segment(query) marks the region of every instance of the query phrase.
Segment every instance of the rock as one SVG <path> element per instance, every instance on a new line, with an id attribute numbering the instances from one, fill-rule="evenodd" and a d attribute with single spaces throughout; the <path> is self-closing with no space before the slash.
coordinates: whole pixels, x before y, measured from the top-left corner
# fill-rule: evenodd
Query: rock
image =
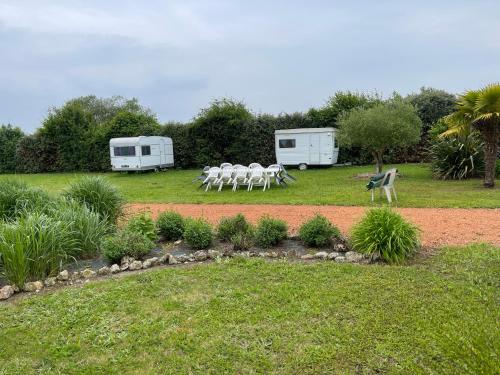
<path id="1" fill-rule="evenodd" d="M 342 263 L 346 262 L 346 257 L 344 256 L 339 256 L 335 258 L 335 262 Z"/>
<path id="2" fill-rule="evenodd" d="M 120 266 L 120 271 L 125 271 L 129 269 L 130 265 L 129 263 L 125 263 Z"/>
<path id="3" fill-rule="evenodd" d="M 131 263 L 130 262 L 129 269 L 130 271 L 139 270 L 141 269 L 143 265 L 141 261 L 135 260 Z"/>
<path id="4" fill-rule="evenodd" d="M 180 263 L 182 263 L 190 261 L 190 257 L 184 254 L 182 255 L 181 255 L 177 257 L 177 261 Z"/>
<path id="5" fill-rule="evenodd" d="M 182 243 L 182 240 L 178 240 L 174 242 L 174 245 L 178 245 Z"/>
<path id="6" fill-rule="evenodd" d="M 379 260 L 381 259 L 379 258 L 381 258 L 379 253 L 377 251 L 375 254 L 374 252 L 371 256 L 371 261 L 375 262 Z"/>
<path id="7" fill-rule="evenodd" d="M 21 288 L 18 286 L 14 284 L 12 286 L 13 288 L 15 293 L 17 293 L 21 291 Z"/>
<path id="8" fill-rule="evenodd" d="M 97 274 L 102 276 L 105 275 L 109 275 L 111 272 L 110 268 L 106 266 L 105 266 L 101 268 L 97 271 Z"/>
<path id="9" fill-rule="evenodd" d="M 0 289 L 0 300 L 5 300 L 11 297 L 15 292 L 14 287 L 10 286 L 11 285 L 6 285 Z"/>
<path id="10" fill-rule="evenodd" d="M 222 255 L 219 251 L 215 250 L 208 250 L 207 254 L 208 258 L 213 259 L 215 259 L 221 257 Z"/>
<path id="11" fill-rule="evenodd" d="M 174 255 L 170 254 L 168 256 L 168 264 L 177 264 L 179 263 L 177 259 Z"/>
<path id="12" fill-rule="evenodd" d="M 166 254 L 162 256 L 158 259 L 158 263 L 160 264 L 164 264 L 169 262 L 168 261 L 169 256 L 170 255 Z"/>
<path id="13" fill-rule="evenodd" d="M 88 268 L 84 269 L 86 270 L 81 271 L 81 276 L 82 274 L 83 278 L 88 279 L 92 278 L 96 276 L 96 272 Z"/>
<path id="14" fill-rule="evenodd" d="M 50 277 L 44 280 L 44 282 L 45 286 L 49 286 L 47 287 L 53 286 L 55 285 L 57 280 L 56 277 Z"/>
<path id="15" fill-rule="evenodd" d="M 149 268 L 158 264 L 158 259 L 157 257 L 153 257 L 153 258 L 146 259 L 143 263 L 142 267 L 145 268 L 143 269 Z"/>
<path id="16" fill-rule="evenodd" d="M 314 258 L 319 259 L 327 259 L 328 255 L 328 253 L 324 251 L 319 251 L 321 252 L 318 252 L 314 254 Z"/>
<path id="17" fill-rule="evenodd" d="M 341 256 L 341 253 L 334 251 L 335 252 L 330 252 L 327 257 L 327 259 L 332 260 L 334 260 L 336 257 Z"/>
<path id="18" fill-rule="evenodd" d="M 82 276 L 81 272 L 76 271 L 71 275 L 71 279 L 74 280 L 76 280 L 80 278 Z"/>
<path id="19" fill-rule="evenodd" d="M 113 264 L 110 268 L 110 272 L 113 274 L 120 272 L 120 266 L 117 265 L 119 264 Z"/>
<path id="20" fill-rule="evenodd" d="M 279 254 L 278 253 L 273 251 L 273 252 L 268 253 L 268 257 L 271 258 L 278 258 L 279 256 Z"/>
<path id="21" fill-rule="evenodd" d="M 194 252 L 194 257 L 196 261 L 203 261 L 207 259 L 207 257 L 208 257 L 206 252 L 202 250 L 201 250 Z"/>
<path id="22" fill-rule="evenodd" d="M 353 251 L 349 251 L 345 253 L 345 257 L 347 262 L 356 263 L 354 262 L 359 262 L 364 258 L 363 254 L 358 253 Z"/>
<path id="23" fill-rule="evenodd" d="M 65 281 L 69 280 L 69 272 L 66 270 L 64 270 L 60 272 L 57 277 L 57 280 L 61 281 Z"/>
<path id="24" fill-rule="evenodd" d="M 25 284 L 23 290 L 27 292 L 37 292 L 43 289 L 43 285 L 42 281 L 36 281 L 34 282 L 29 282 Z"/>
<path id="25" fill-rule="evenodd" d="M 305 254 L 300 257 L 303 260 L 310 260 L 315 258 L 315 255 L 311 254 Z"/>
<path id="26" fill-rule="evenodd" d="M 245 258 L 246 258 L 250 257 L 250 253 L 247 251 L 241 251 L 243 252 L 238 252 L 234 253 L 234 256 Z"/>
<path id="27" fill-rule="evenodd" d="M 132 257 L 128 256 L 124 256 L 121 260 L 121 261 L 120 265 L 122 266 L 126 264 L 129 264 L 135 261 L 136 260 Z"/>
<path id="28" fill-rule="evenodd" d="M 260 257 L 269 257 L 269 253 L 267 252 L 261 252 L 257 255 Z"/>
<path id="29" fill-rule="evenodd" d="M 345 245 L 341 243 L 339 243 L 334 245 L 334 250 L 340 252 L 345 252 L 347 250 Z"/>

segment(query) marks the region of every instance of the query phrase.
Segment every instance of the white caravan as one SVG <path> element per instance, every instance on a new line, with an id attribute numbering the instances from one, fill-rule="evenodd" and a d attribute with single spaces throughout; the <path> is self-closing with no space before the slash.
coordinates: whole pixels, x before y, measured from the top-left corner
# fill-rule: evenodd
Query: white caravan
<path id="1" fill-rule="evenodd" d="M 332 165 L 337 163 L 339 148 L 336 135 L 337 129 L 330 127 L 324 128 L 312 128 L 284 129 L 275 131 L 275 147 L 277 164 L 297 166 L 302 170 L 309 166 L 320 165 Z"/>
<path id="2" fill-rule="evenodd" d="M 157 170 L 172 166 L 174 165 L 173 144 L 171 138 L 156 136 L 141 136 L 137 137 L 113 138 L 110 141 L 110 152 L 112 171 L 134 171 Z"/>

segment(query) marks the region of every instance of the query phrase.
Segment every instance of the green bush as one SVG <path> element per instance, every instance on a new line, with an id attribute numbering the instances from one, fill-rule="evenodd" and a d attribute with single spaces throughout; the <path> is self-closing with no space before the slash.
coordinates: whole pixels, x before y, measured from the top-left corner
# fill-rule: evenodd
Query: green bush
<path id="1" fill-rule="evenodd" d="M 149 253 L 154 247 L 154 243 L 149 238 L 142 234 L 137 232 L 124 229 L 125 230 L 120 230 L 112 236 L 105 239 L 102 248 L 103 248 L 102 252 L 105 258 L 111 263 L 119 263 L 122 257 L 126 256 L 130 256 L 136 259 L 140 259 Z"/>
<path id="2" fill-rule="evenodd" d="M 48 215 L 60 222 L 66 223 L 71 235 L 75 242 L 72 249 L 67 249 L 68 254 L 76 258 L 90 258 L 96 256 L 100 251 L 103 239 L 111 232 L 113 228 L 106 220 L 102 219 L 98 213 L 92 211 L 86 206 L 74 201 L 65 199 L 62 199 L 48 211 Z"/>
<path id="3" fill-rule="evenodd" d="M 275 245 L 287 237 L 287 232 L 288 228 L 286 222 L 282 220 L 272 218 L 268 216 L 263 216 L 259 221 L 256 230 L 255 235 L 255 239 L 258 245 L 264 248 L 267 248 Z"/>
<path id="4" fill-rule="evenodd" d="M 360 222 L 352 228 L 351 237 L 351 244 L 353 249 L 361 253 L 373 256 L 378 254 L 384 260 L 390 263 L 400 263 L 417 251 L 419 244 L 418 235 L 419 229 L 407 221 L 397 213 L 388 208 L 377 208 L 370 210 Z"/>
<path id="5" fill-rule="evenodd" d="M 19 180 L 15 179 L 6 179 L 4 180 L 0 180 L 0 219 L 7 220 L 13 220 L 17 217 L 27 212 L 38 211 L 45 211 L 49 205 L 53 203 L 53 199 L 44 191 L 40 189 L 31 187 Z"/>
<path id="6" fill-rule="evenodd" d="M 144 213 L 137 215 L 133 216 L 129 221 L 126 228 L 130 231 L 137 232 L 147 237 L 149 240 L 154 241 L 157 239 L 157 233 L 155 224 L 149 213 Z"/>
<path id="7" fill-rule="evenodd" d="M 327 218 L 321 215 L 317 214 L 311 219 L 306 222 L 300 227 L 299 232 L 299 236 L 301 240 L 310 246 L 317 247 L 327 246 L 330 242 L 332 237 L 340 237 L 340 232 L 337 227 L 331 224 Z"/>
<path id="8" fill-rule="evenodd" d="M 26 281 L 40 280 L 58 273 L 60 266 L 70 257 L 65 249 L 73 249 L 76 244 L 68 224 L 40 213 L 34 212 L 21 217 L 17 221 L 0 225 L 0 270 L 3 276 L 12 283 L 22 288 Z"/>
<path id="9" fill-rule="evenodd" d="M 240 213 L 232 217 L 223 217 L 220 221 L 217 228 L 217 235 L 219 239 L 226 242 L 230 241 L 233 236 L 240 234 L 246 234 L 252 232 L 252 227 L 250 223 L 246 219 L 244 215 Z"/>
<path id="10" fill-rule="evenodd" d="M 208 248 L 211 244 L 213 240 L 213 233 L 212 226 L 207 221 L 202 218 L 196 219 L 190 218 L 186 220 L 184 235 L 184 237 L 189 246 L 195 249 L 204 249 Z"/>
<path id="11" fill-rule="evenodd" d="M 72 183 L 64 193 L 66 197 L 77 201 L 88 206 L 88 208 L 98 213 L 110 223 L 116 224 L 118 217 L 122 215 L 124 203 L 124 200 L 118 190 L 110 183 L 101 177 L 95 176 L 86 176 Z"/>
<path id="12" fill-rule="evenodd" d="M 230 239 L 231 244 L 233 244 L 233 250 L 236 251 L 244 251 L 249 250 L 252 246 L 254 241 L 253 234 L 250 232 L 245 233 L 241 232 L 233 235 Z"/>
<path id="13" fill-rule="evenodd" d="M 182 238 L 184 231 L 184 218 L 178 213 L 174 211 L 167 211 L 161 213 L 158 217 L 156 224 L 158 231 L 163 237 L 165 240 L 174 241 Z"/>

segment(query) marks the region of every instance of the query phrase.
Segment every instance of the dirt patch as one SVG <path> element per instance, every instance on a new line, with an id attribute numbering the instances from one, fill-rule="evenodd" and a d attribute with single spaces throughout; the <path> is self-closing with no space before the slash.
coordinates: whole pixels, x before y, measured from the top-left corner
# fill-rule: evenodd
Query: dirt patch
<path id="1" fill-rule="evenodd" d="M 446 245 L 461 245 L 482 242 L 500 246 L 500 209 L 460 209 L 438 208 L 397 208 L 396 210 L 409 220 L 421 228 L 423 245 L 430 248 Z M 127 206 L 130 213 L 149 209 L 155 218 L 158 213 L 167 210 L 175 210 L 185 216 L 204 217 L 215 225 L 221 217 L 243 213 L 254 224 L 263 214 L 267 214 L 284 219 L 289 223 L 291 235 L 296 234 L 300 225 L 306 220 L 317 213 L 324 215 L 336 225 L 346 235 L 353 224 L 358 221 L 369 207 L 327 206 L 295 205 L 269 205 L 209 204 L 131 204 Z"/>

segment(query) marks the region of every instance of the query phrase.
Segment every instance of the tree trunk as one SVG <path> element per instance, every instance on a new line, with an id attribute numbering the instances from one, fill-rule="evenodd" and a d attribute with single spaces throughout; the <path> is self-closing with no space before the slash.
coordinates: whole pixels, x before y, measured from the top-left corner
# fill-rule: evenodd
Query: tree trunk
<path id="1" fill-rule="evenodd" d="M 485 166 L 484 187 L 490 188 L 494 187 L 495 181 L 496 163 L 498 146 L 498 142 L 500 134 L 500 125 L 494 123 L 483 126 L 479 128 L 484 139 L 484 158 Z"/>
<path id="2" fill-rule="evenodd" d="M 373 151 L 372 154 L 374 158 L 376 165 L 376 172 L 377 174 L 382 172 L 383 166 L 383 161 L 382 154 L 383 156 L 383 151 Z"/>

